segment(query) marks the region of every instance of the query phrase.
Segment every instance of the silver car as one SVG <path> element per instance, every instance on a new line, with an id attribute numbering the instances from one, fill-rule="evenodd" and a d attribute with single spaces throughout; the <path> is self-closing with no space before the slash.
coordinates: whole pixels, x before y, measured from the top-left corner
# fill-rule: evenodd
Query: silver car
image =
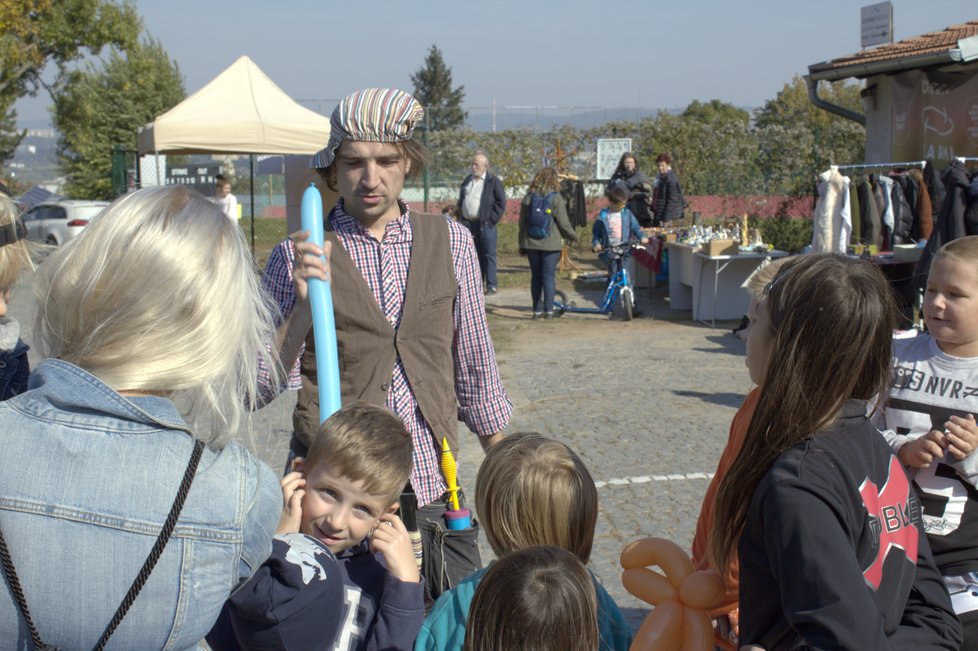
<path id="1" fill-rule="evenodd" d="M 23 217 L 28 233 L 28 240 L 56 246 L 62 245 L 77 235 L 91 220 L 105 209 L 111 203 L 104 201 L 72 200 L 59 200 L 42 203 L 28 210 Z"/>

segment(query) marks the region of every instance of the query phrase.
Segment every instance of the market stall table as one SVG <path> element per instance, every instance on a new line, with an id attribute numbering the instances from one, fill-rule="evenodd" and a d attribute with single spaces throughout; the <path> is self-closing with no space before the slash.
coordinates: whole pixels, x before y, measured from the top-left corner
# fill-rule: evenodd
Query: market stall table
<path id="1" fill-rule="evenodd" d="M 708 255 L 702 251 L 698 251 L 693 254 L 693 319 L 705 323 L 710 319 L 713 328 L 717 320 L 739 319 L 746 314 L 750 304 L 750 295 L 743 285 L 747 279 L 764 261 L 787 256 L 786 252 L 773 250 L 765 252 L 753 252 L 730 255 Z"/>

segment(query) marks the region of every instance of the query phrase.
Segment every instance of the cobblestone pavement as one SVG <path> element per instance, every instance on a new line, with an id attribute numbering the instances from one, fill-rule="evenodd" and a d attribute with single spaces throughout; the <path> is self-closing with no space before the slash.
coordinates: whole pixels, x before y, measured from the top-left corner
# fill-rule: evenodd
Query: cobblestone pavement
<path id="1" fill-rule="evenodd" d="M 608 316 L 573 314 L 549 321 L 530 321 L 528 290 L 504 289 L 486 299 L 503 380 L 516 409 L 510 431 L 534 430 L 566 442 L 583 458 L 599 487 L 600 510 L 591 567 L 636 629 L 649 608 L 625 592 L 620 583 L 619 553 L 628 542 L 647 536 L 667 537 L 688 549 L 703 495 L 724 444 L 730 420 L 749 388 L 742 342 L 730 334 L 732 324 L 718 323 L 715 329 L 690 321 L 689 312 L 670 312 L 663 288 L 638 291 L 637 305 L 645 314 L 629 323 Z M 250 432 L 242 433 L 238 438 L 279 472 L 286 458 L 295 394 L 288 392 L 255 415 Z M 461 426 L 460 480 L 471 501 L 476 473 L 483 455 L 477 440 Z M 13 299 L 12 311 L 28 332 L 30 328 L 29 277 L 24 277 Z M 561 281 L 561 287 L 582 304 L 596 301 L 596 291 L 577 292 Z M 483 536 L 481 543 L 484 561 L 494 557 Z"/>

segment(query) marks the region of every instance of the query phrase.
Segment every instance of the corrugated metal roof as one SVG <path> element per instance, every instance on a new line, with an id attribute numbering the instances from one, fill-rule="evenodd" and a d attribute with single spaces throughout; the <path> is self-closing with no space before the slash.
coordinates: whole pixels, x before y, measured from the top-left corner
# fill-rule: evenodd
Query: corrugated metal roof
<path id="1" fill-rule="evenodd" d="M 958 41 L 978 35 L 978 19 L 950 26 L 942 30 L 904 39 L 898 42 L 864 50 L 828 61 L 809 66 L 809 72 L 813 74 L 833 70 L 843 71 L 845 68 L 901 59 L 945 52 L 949 53 L 958 47 Z"/>

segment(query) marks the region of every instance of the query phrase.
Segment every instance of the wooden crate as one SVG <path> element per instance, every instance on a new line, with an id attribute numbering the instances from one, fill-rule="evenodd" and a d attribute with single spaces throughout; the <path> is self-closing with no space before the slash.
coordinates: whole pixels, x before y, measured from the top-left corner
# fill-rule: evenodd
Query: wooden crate
<path id="1" fill-rule="evenodd" d="M 709 256 L 734 255 L 738 254 L 739 246 L 736 240 L 724 239 L 722 240 L 712 240 L 708 241 L 703 244 L 703 252 Z"/>

